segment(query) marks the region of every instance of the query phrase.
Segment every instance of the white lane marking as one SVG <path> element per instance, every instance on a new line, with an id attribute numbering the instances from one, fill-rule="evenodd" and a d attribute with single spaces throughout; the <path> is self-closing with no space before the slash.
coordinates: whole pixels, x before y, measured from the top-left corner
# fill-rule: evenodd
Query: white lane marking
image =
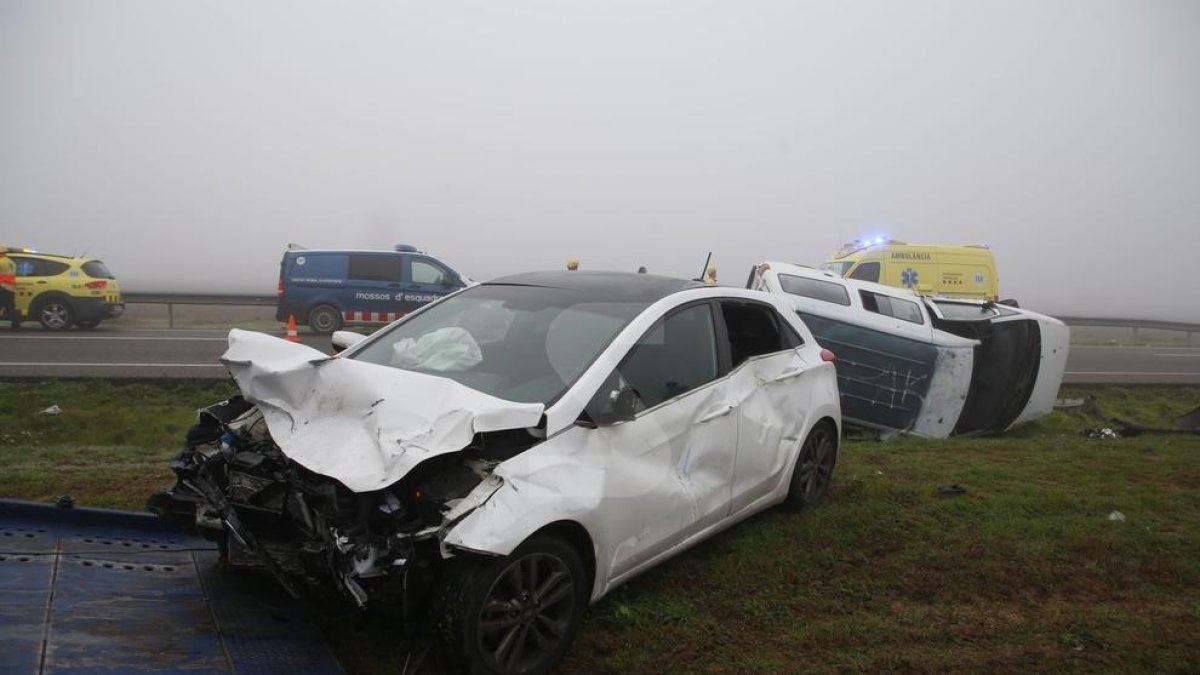
<path id="1" fill-rule="evenodd" d="M 1200 372 L 1159 372 L 1155 371 L 1145 372 L 1121 371 L 1068 371 L 1064 375 L 1085 375 L 1108 376 L 1116 375 L 1129 376 L 1171 376 L 1194 377 L 1200 376 Z"/>
<path id="2" fill-rule="evenodd" d="M 215 341 L 226 342 L 228 337 L 142 337 L 138 336 L 120 337 L 96 336 L 85 337 L 81 336 L 56 336 L 52 337 L 41 335 L 0 336 L 0 339 L 31 340 L 39 340 L 43 341 L 47 338 L 55 340 L 69 340 L 69 339 L 90 341 L 99 340 L 138 341 Z"/>
<path id="3" fill-rule="evenodd" d="M 1191 354 L 1189 353 L 1173 353 L 1169 354 L 1163 353 L 1156 353 L 1152 356 L 1163 357 L 1175 357 L 1196 358 L 1200 358 L 1200 353 Z"/>
<path id="4" fill-rule="evenodd" d="M 68 362 L 0 362 L 0 366 L 9 367 L 27 366 L 32 367 L 110 367 L 115 368 L 138 367 L 161 367 L 184 368 L 224 368 L 224 364 L 193 364 L 171 363 L 90 363 Z"/>

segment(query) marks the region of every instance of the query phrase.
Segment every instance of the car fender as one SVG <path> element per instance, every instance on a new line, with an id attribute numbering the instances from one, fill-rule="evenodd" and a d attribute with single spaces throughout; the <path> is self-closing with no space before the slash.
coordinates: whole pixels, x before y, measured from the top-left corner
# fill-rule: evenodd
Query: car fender
<path id="1" fill-rule="evenodd" d="M 466 513 L 449 512 L 442 538 L 443 547 L 500 556 L 508 555 L 533 534 L 550 525 L 565 521 L 577 523 L 587 532 L 593 546 L 592 555 L 597 563 L 592 598 L 608 575 L 608 566 L 603 543 L 597 539 L 597 519 L 605 517 L 601 507 L 606 487 L 605 463 L 608 452 L 596 435 L 581 427 L 572 427 L 498 466 L 491 481 L 485 481 L 461 502 Z"/>

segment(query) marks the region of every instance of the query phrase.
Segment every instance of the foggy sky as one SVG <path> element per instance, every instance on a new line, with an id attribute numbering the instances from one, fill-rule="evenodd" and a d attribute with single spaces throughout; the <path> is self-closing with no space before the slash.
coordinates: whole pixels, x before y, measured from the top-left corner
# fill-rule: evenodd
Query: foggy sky
<path id="1" fill-rule="evenodd" d="M 229 2 L 0 0 L 0 243 L 103 257 L 127 290 L 274 292 L 281 255 L 288 242 L 313 247 L 385 248 L 412 243 L 477 279 L 562 266 L 572 256 L 586 269 L 615 269 L 694 277 L 711 249 L 723 284 L 742 285 L 752 264 L 768 259 L 818 265 L 842 243 L 872 233 L 918 243 L 988 243 L 996 253 L 1003 295 L 1047 313 L 1200 320 L 1200 3 L 1194 0 L 706 2 L 691 0 L 512 0 L 504 2 Z"/>

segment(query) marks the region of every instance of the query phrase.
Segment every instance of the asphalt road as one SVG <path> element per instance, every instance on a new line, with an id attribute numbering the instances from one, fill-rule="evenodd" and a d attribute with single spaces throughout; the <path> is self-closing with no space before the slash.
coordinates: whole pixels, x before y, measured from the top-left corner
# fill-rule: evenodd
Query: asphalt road
<path id="1" fill-rule="evenodd" d="M 0 328 L 0 377 L 209 378 L 227 377 L 224 367 L 216 361 L 226 346 L 227 330 L 102 328 L 92 331 L 47 332 L 36 328 L 14 332 Z M 1067 383 L 1177 383 L 1200 384 L 1200 347 L 1076 346 L 1071 347 L 1066 379 Z M 329 337 L 302 333 L 301 338 L 304 343 L 331 354 Z"/>

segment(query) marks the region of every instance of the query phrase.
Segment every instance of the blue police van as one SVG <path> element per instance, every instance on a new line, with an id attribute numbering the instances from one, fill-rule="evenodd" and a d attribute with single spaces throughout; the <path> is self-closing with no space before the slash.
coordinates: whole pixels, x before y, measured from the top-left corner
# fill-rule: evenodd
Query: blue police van
<path id="1" fill-rule="evenodd" d="M 314 332 L 328 334 L 348 324 L 387 324 L 430 302 L 466 286 L 468 282 L 448 265 L 407 245 L 399 245 L 390 251 L 346 250 L 287 250 L 281 262 L 276 320 L 285 321 L 294 315 L 298 324 L 308 325 Z"/>

